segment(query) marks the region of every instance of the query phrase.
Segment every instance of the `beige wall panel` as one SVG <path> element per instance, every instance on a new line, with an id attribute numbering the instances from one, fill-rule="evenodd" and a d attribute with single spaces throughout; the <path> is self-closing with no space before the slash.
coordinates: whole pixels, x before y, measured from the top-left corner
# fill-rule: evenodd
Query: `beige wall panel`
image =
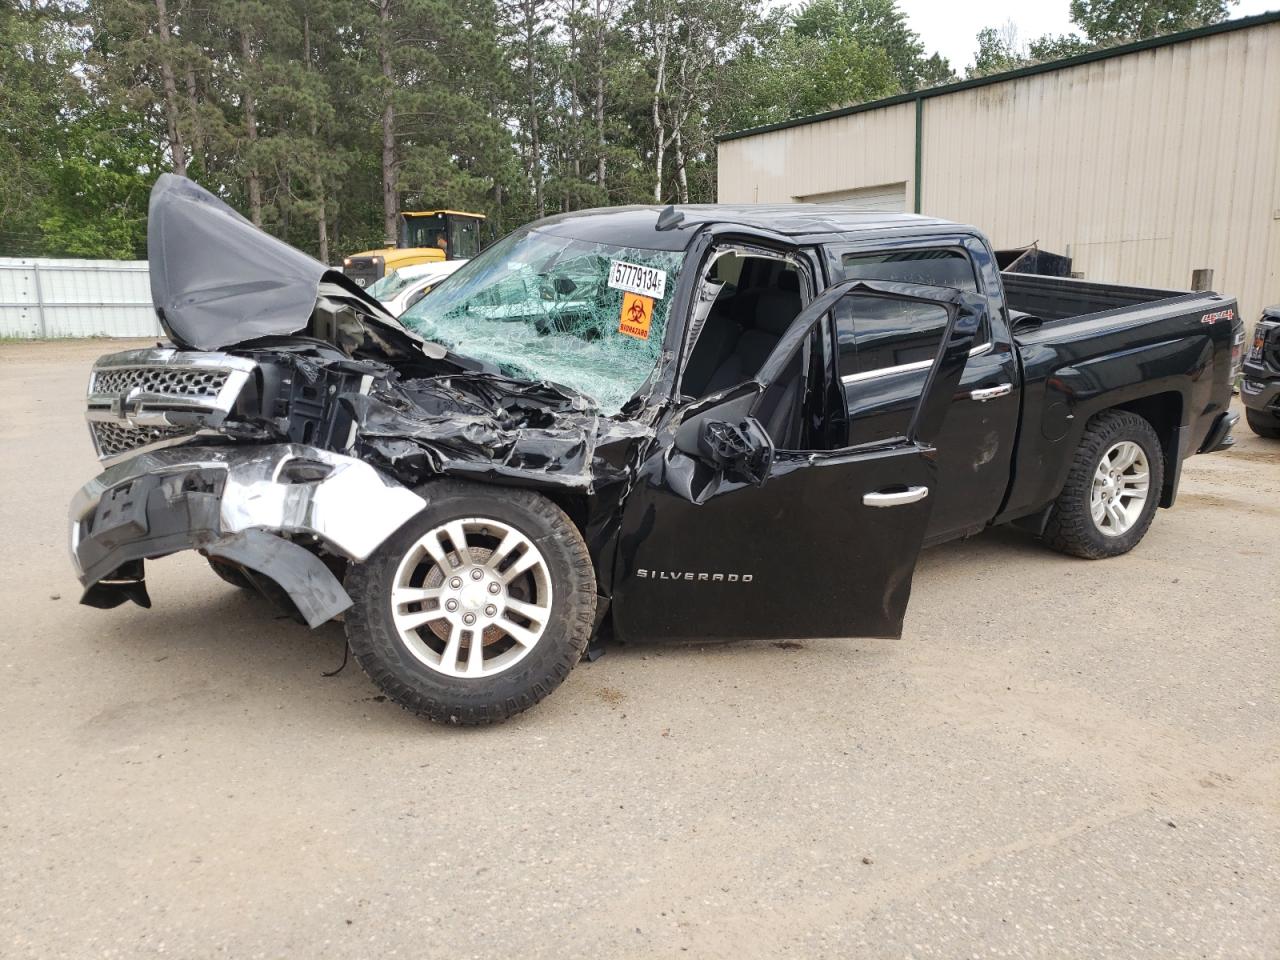
<path id="1" fill-rule="evenodd" d="M 974 224 L 985 230 L 998 247 L 1040 242 L 1044 248 L 1073 254 L 1076 269 L 1097 280 L 1185 288 L 1194 268 L 1213 268 L 1217 290 L 1238 296 L 1246 321 L 1253 322 L 1263 305 L 1280 302 L 1280 23 L 1270 23 L 924 100 L 922 212 Z M 909 103 L 724 143 L 720 148 L 720 200 L 727 202 L 780 202 L 804 195 L 906 181 L 909 206 L 914 195 L 914 105 Z"/>
<path id="2" fill-rule="evenodd" d="M 718 199 L 725 203 L 790 202 L 797 197 L 907 181 L 907 197 L 914 195 L 914 105 L 910 103 L 720 144 Z"/>
<path id="3" fill-rule="evenodd" d="M 1239 296 L 1247 320 L 1252 321 L 1265 303 L 1280 301 L 1277 196 L 1280 180 L 1280 24 L 1270 24 L 926 100 L 924 118 L 922 211 L 979 225 L 999 247 L 1039 241 L 1045 248 L 1073 254 L 1076 268 L 1093 279 L 1185 288 L 1194 268 L 1212 267 L 1217 289 Z"/>

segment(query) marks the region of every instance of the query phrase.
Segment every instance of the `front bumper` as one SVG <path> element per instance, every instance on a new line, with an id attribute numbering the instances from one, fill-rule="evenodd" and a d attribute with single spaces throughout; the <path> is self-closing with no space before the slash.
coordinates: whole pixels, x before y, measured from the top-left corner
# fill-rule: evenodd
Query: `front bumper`
<path id="1" fill-rule="evenodd" d="M 111 608 L 130 599 L 149 607 L 141 562 L 189 548 L 224 558 L 272 580 L 284 590 L 311 627 L 327 622 L 352 604 L 339 581 L 316 554 L 294 542 L 294 538 L 321 542 L 330 551 L 356 563 L 364 560 L 396 530 L 427 505 L 425 499 L 361 461 L 301 444 L 190 446 L 150 450 L 111 467 L 83 487 L 74 497 L 69 511 L 72 559 L 85 592 L 82 603 Z"/>
<path id="2" fill-rule="evenodd" d="M 1243 405 L 1248 408 L 1260 411 L 1266 411 L 1280 416 L 1280 379 L 1255 366 L 1246 363 L 1240 383 L 1240 394 Z"/>

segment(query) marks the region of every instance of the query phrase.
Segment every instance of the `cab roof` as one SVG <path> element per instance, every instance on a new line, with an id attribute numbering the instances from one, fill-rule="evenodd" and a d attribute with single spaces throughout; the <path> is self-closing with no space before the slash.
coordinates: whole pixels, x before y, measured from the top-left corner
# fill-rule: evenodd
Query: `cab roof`
<path id="1" fill-rule="evenodd" d="M 684 250 L 702 227 L 721 228 L 721 232 L 732 232 L 734 227 L 779 235 L 795 242 L 823 242 L 824 238 L 872 232 L 888 235 L 945 230 L 977 232 L 972 228 L 941 219 L 914 214 L 853 210 L 839 204 L 790 203 L 786 204 L 703 204 L 598 208 L 557 215 L 529 224 L 530 229 L 569 238 L 653 249 Z M 659 228 L 659 218 L 671 223 Z"/>

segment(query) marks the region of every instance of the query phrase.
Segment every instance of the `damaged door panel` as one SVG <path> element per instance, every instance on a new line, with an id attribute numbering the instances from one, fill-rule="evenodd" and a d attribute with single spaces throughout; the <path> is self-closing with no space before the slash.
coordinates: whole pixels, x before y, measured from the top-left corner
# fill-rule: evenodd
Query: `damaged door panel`
<path id="1" fill-rule="evenodd" d="M 1175 294 L 1091 284 L 1079 297 L 1068 281 L 1018 277 L 1008 298 L 984 237 L 973 228 L 920 217 L 863 218 L 837 206 L 622 208 L 561 214 L 520 229 L 470 261 L 396 319 L 341 273 L 263 233 L 192 181 L 165 174 L 152 191 L 148 242 L 154 306 L 170 343 L 100 358 L 90 373 L 86 417 L 104 471 L 76 494 L 70 509 L 71 551 L 89 606 L 150 605 L 145 564 L 186 549 L 203 553 L 227 582 L 260 590 L 313 628 L 340 615 L 354 656 L 392 700 L 435 721 L 493 723 L 529 707 L 556 688 L 591 643 L 618 638 L 899 636 L 920 545 L 1015 520 L 1077 556 L 1116 556 L 1140 541 L 1157 503 L 1172 505 L 1183 456 L 1229 445 L 1235 302 L 1212 294 Z M 1078 463 L 1111 443 L 1138 450 L 1132 462 Z M 1064 303 L 1106 304 L 1088 317 L 1071 316 Z M 1081 487 L 1072 476 L 1107 478 Z"/>

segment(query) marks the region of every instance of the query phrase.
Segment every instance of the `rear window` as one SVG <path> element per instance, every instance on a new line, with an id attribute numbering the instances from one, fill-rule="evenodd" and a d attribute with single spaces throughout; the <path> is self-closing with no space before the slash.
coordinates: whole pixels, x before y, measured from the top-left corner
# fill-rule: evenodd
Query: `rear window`
<path id="1" fill-rule="evenodd" d="M 977 292 L 977 281 L 972 262 L 965 253 L 952 249 L 929 249 L 885 252 L 870 254 L 848 253 L 841 258 L 845 278 L 891 281 L 950 287 L 969 292 Z"/>

